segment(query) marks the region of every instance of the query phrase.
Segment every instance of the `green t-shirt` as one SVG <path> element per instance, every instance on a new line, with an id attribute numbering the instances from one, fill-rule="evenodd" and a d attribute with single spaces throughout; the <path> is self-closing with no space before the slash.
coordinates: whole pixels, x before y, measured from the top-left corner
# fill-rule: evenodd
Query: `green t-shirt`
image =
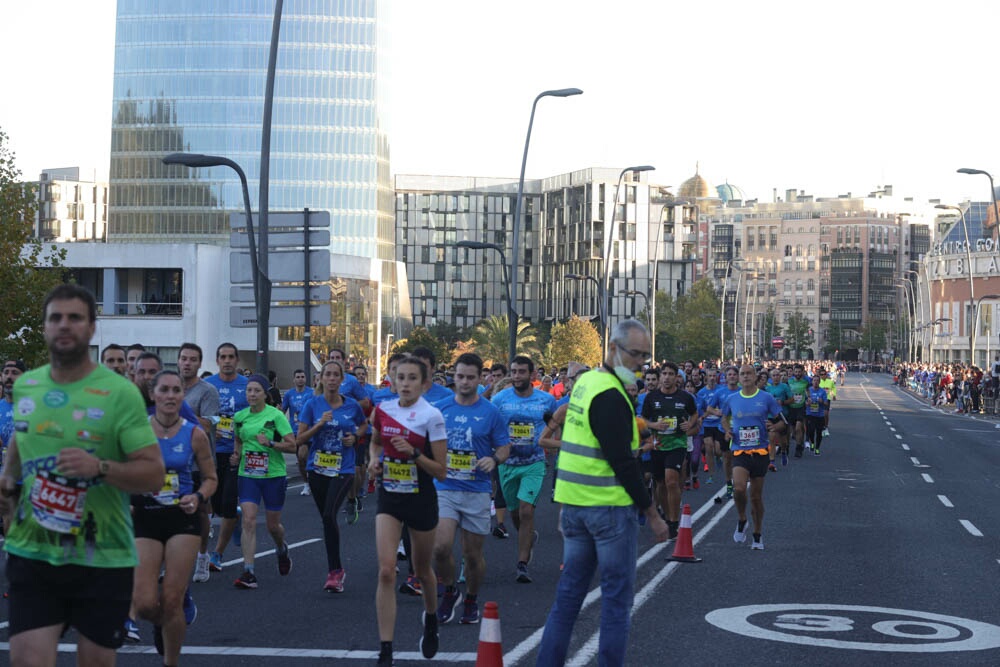
<path id="1" fill-rule="evenodd" d="M 26 558 L 46 561 L 57 566 L 69 564 L 106 568 L 134 567 L 138 562 L 128 496 L 124 491 L 95 479 L 67 479 L 59 476 L 55 468 L 57 455 L 63 448 L 80 447 L 102 459 L 125 462 L 130 454 L 147 446 L 158 447 L 157 440 L 149 424 L 145 404 L 137 388 L 127 379 L 99 365 L 85 378 L 75 383 L 57 384 L 50 377 L 50 367 L 46 365 L 28 372 L 19 378 L 13 387 L 15 439 L 21 462 L 22 486 L 5 547 L 8 552 Z"/>
<path id="2" fill-rule="evenodd" d="M 791 388 L 785 383 L 773 384 L 769 381 L 765 387 L 765 390 L 772 395 L 781 407 L 784 414 L 788 414 L 788 406 L 783 402 L 792 397 Z"/>
<path id="3" fill-rule="evenodd" d="M 684 390 L 678 389 L 669 395 L 658 390 L 654 390 L 648 393 L 643 404 L 642 417 L 651 422 L 663 422 L 666 426 L 665 430 L 655 432 L 656 440 L 655 449 L 663 451 L 678 449 L 687 449 L 687 434 L 681 429 L 681 424 L 697 413 L 696 403 L 694 397 Z"/>
<path id="4" fill-rule="evenodd" d="M 805 376 L 800 381 L 793 376 L 788 379 L 787 383 L 792 394 L 793 400 L 791 407 L 796 408 L 800 408 L 804 407 L 808 393 L 808 390 L 811 385 L 811 380 Z"/>
<path id="5" fill-rule="evenodd" d="M 257 440 L 257 435 L 262 432 L 267 435 L 269 442 L 279 441 L 286 435 L 293 432 L 285 415 L 279 409 L 266 404 L 260 412 L 251 412 L 251 408 L 245 408 L 233 415 L 235 435 L 242 442 L 242 453 L 238 472 L 240 476 L 264 479 L 264 478 L 285 477 L 287 473 L 283 453 L 270 446 L 260 445 Z"/>

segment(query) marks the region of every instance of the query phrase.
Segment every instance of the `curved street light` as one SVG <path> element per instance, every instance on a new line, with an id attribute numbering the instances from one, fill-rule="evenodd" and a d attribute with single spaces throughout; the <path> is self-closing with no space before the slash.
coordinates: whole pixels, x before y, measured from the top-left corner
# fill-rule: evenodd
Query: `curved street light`
<path id="1" fill-rule="evenodd" d="M 602 340 L 602 347 L 606 332 L 606 318 L 605 307 L 606 299 L 603 292 L 603 286 L 596 278 L 587 274 L 581 274 L 571 273 L 565 275 L 565 278 L 576 281 L 591 281 L 595 284 L 598 296 L 598 313 L 600 328 L 600 332 Z"/>
<path id="2" fill-rule="evenodd" d="M 582 90 L 578 88 L 564 88 L 544 91 L 536 96 L 533 102 L 526 135 L 515 205 L 514 218 L 512 226 L 512 253 L 510 275 L 510 297 L 512 301 L 511 307 L 516 317 L 517 313 L 514 303 L 517 297 L 517 277 L 520 247 L 519 236 L 520 217 L 522 206 L 526 163 L 536 106 L 540 99 L 547 97 L 567 97 L 583 94 Z M 516 355 L 516 330 L 512 329 L 509 333 L 509 354 L 511 361 Z"/>
<path id="3" fill-rule="evenodd" d="M 974 305 L 975 301 L 972 258 L 971 253 L 971 248 L 966 220 L 965 211 L 961 208 L 957 206 L 944 204 L 936 204 L 935 209 L 952 210 L 958 211 L 962 223 L 966 244 L 967 266 L 968 276 L 970 291 L 970 308 Z M 976 330 L 978 326 L 978 322 L 974 322 L 968 321 L 967 323 L 970 327 L 970 364 L 975 366 L 975 356 Z M 969 313 L 968 319 L 972 320 L 972 313 Z"/>
<path id="4" fill-rule="evenodd" d="M 648 321 L 649 314 L 649 299 L 646 293 L 636 290 L 620 290 L 617 295 L 631 297 L 641 296 L 644 301 L 644 308 L 646 311 Z M 648 331 L 652 332 L 652 326 L 650 326 Z"/>
<path id="5" fill-rule="evenodd" d="M 464 240 L 456 243 L 456 247 L 474 250 L 493 250 L 499 253 L 503 274 L 506 300 L 507 302 L 507 314 L 509 331 L 513 333 L 513 339 L 516 341 L 518 318 L 517 314 L 514 308 L 510 290 L 510 278 L 508 272 L 507 262 L 503 248 L 499 244 L 486 242 L 480 242 L 468 240 Z"/>

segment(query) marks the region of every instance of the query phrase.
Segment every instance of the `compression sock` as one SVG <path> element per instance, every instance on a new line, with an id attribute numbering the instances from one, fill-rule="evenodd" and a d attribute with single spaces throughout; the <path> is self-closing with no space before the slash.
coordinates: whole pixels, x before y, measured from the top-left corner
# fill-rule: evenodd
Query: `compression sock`
<path id="1" fill-rule="evenodd" d="M 738 531 L 742 533 L 744 530 L 747 523 L 747 521 L 745 520 L 740 520 L 742 521 L 738 521 Z"/>
<path id="2" fill-rule="evenodd" d="M 753 539 L 756 543 L 761 541 L 761 533 L 753 533 Z"/>

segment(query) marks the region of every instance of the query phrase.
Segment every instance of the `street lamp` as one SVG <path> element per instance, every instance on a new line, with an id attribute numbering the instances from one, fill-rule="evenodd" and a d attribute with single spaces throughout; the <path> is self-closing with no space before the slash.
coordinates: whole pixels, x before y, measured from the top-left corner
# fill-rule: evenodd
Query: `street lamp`
<path id="1" fill-rule="evenodd" d="M 614 228 L 617 210 L 618 200 L 621 185 L 625 174 L 631 172 L 636 173 L 655 170 L 655 167 L 648 165 L 640 165 L 636 166 L 627 167 L 620 172 L 616 185 L 612 210 L 612 216 L 608 232 L 604 240 L 605 244 L 605 257 L 603 281 L 603 292 L 606 297 L 610 289 L 610 274 L 611 252 L 613 246 L 614 234 Z M 608 333 L 606 330 L 601 332 L 604 342 L 604 347 L 603 351 L 606 355 L 607 349 Z M 608 323 L 606 319 L 603 327 L 607 327 Z M 607 307 L 605 304 L 605 311 Z"/>
<path id="2" fill-rule="evenodd" d="M 510 275 L 510 300 L 517 299 L 517 277 L 520 247 L 519 238 L 519 228 L 523 197 L 524 182 L 527 157 L 536 106 L 539 100 L 545 97 L 568 97 L 582 94 L 583 90 L 576 88 L 566 88 L 562 89 L 548 90 L 538 93 L 533 102 L 527 130 L 518 185 L 512 229 L 512 253 Z M 509 355 L 511 361 L 516 355 L 516 330 L 512 327 L 509 333 Z M 516 309 L 512 302 L 511 309 L 516 313 Z"/>
<path id="3" fill-rule="evenodd" d="M 983 300 L 991 300 L 1000 299 L 1000 295 L 994 294 L 991 294 L 980 297 L 975 304 L 976 312 L 975 321 L 978 329 L 980 307 Z M 987 341 L 986 352 L 985 365 L 988 366 L 990 362 L 989 360 L 990 346 L 990 337 L 988 332 L 986 336 Z"/>
<path id="4" fill-rule="evenodd" d="M 518 317 L 511 297 L 510 286 L 510 277 L 508 273 L 508 269 L 507 262 L 503 248 L 499 245 L 495 243 L 479 242 L 467 240 L 457 242 L 456 247 L 477 250 L 493 250 L 499 253 L 503 273 L 506 301 L 507 299 L 507 311 L 508 325 L 511 332 L 514 332 L 511 340 L 516 341 L 516 330 L 518 322 Z M 516 356 L 516 351 L 512 347 L 510 361 Z"/>
<path id="5" fill-rule="evenodd" d="M 995 215 L 1000 222 L 1000 209 L 998 209 L 996 191 L 992 175 L 988 172 L 984 170 L 969 168 L 960 168 L 956 172 L 968 175 L 985 175 L 989 180 L 990 185 L 991 199 L 993 207 L 994 217 Z"/>
<path id="6" fill-rule="evenodd" d="M 895 286 L 902 289 L 907 302 L 905 326 L 909 329 L 906 339 L 907 343 L 907 354 L 905 358 L 909 361 L 913 361 L 912 357 L 913 347 L 913 332 L 914 328 L 913 324 L 913 320 L 915 308 L 915 299 L 912 287 L 906 280 L 895 284 Z"/>
<path id="7" fill-rule="evenodd" d="M 599 302 L 598 315 L 600 322 L 600 329 L 602 340 L 602 347 L 606 332 L 606 318 L 605 307 L 606 299 L 604 295 L 602 284 L 595 277 L 588 275 L 571 273 L 565 275 L 565 278 L 576 281 L 592 281 L 596 286 Z"/>
<path id="8" fill-rule="evenodd" d="M 723 363 L 725 355 L 724 330 L 724 315 L 728 289 L 728 281 L 733 268 L 741 271 L 741 279 L 742 277 L 742 267 L 737 265 L 742 261 L 736 258 L 728 260 L 724 280 L 720 311 L 720 365 Z M 738 301 L 739 285 L 736 292 L 736 301 L 734 304 L 734 359 L 735 357 L 735 346 L 736 328 L 735 326 L 737 317 L 736 312 L 736 305 L 738 305 Z"/>
<path id="9" fill-rule="evenodd" d="M 235 162 L 225 157 L 190 153 L 173 153 L 162 158 L 162 162 L 167 165 L 178 164 L 193 168 L 224 166 L 233 169 L 240 178 L 242 188 L 249 246 L 257 326 L 257 353 L 256 372 L 262 374 L 266 377 L 268 369 L 268 327 L 271 292 L 271 282 L 266 273 L 259 268 L 262 262 L 258 255 L 246 176 L 242 168 Z M 262 228 L 262 238 L 266 234 Z"/>
<path id="10" fill-rule="evenodd" d="M 650 318 L 651 356 L 654 364 L 656 359 L 656 337 L 655 333 L 656 319 L 656 294 L 658 290 L 658 276 L 659 254 L 664 223 L 662 212 L 658 225 L 656 243 L 654 247 L 652 286 L 652 300 L 650 306 Z M 672 222 L 676 225 L 676 207 L 688 205 L 688 201 L 681 199 L 673 199 L 663 208 L 672 208 L 674 209 L 670 214 Z"/>
<path id="11" fill-rule="evenodd" d="M 647 320 L 649 313 L 649 300 L 647 295 L 643 292 L 636 290 L 621 290 L 617 293 L 621 296 L 628 296 L 632 297 L 641 296 L 644 300 L 644 308 L 647 313 Z M 649 330 L 652 331 L 652 326 L 650 326 Z"/>
<path id="12" fill-rule="evenodd" d="M 970 291 L 970 307 L 972 307 L 975 301 L 972 258 L 971 255 L 971 247 L 969 239 L 965 214 L 964 210 L 957 206 L 944 204 L 938 204 L 934 207 L 938 209 L 958 211 L 960 216 L 964 232 L 966 247 L 968 276 Z M 970 364 L 975 365 L 975 355 L 976 330 L 978 322 L 973 323 L 969 322 L 970 328 Z"/>

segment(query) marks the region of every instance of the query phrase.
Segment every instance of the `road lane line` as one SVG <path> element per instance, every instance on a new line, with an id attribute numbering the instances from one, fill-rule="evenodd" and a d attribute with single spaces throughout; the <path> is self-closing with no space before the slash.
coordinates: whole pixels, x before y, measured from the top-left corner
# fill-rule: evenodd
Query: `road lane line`
<path id="1" fill-rule="evenodd" d="M 894 427 L 890 427 L 890 431 L 894 432 L 895 434 L 896 430 Z"/>
<path id="2" fill-rule="evenodd" d="M 983 537 L 983 533 L 974 525 L 969 521 L 961 518 L 960 522 L 965 529 L 972 535 L 978 537 Z"/>
<path id="3" fill-rule="evenodd" d="M 238 656 L 246 656 L 276 658 L 327 658 L 361 660 L 371 661 L 378 658 L 378 651 L 331 649 L 311 649 L 260 647 L 225 647 L 203 646 L 183 646 L 181 655 Z M 439 653 L 434 657 L 434 662 L 469 663 L 476 661 L 477 653 Z M 121 654 L 145 654 L 156 655 L 155 647 L 126 645 L 116 651 Z M 394 658 L 398 661 L 426 661 L 420 652 L 394 652 Z M 76 653 L 76 644 L 60 643 L 57 648 L 59 653 Z M 0 651 L 9 651 L 9 642 L 1 642 Z"/>
<path id="4" fill-rule="evenodd" d="M 901 445 L 901 446 L 904 451 L 910 451 L 910 447 L 905 443 Z"/>
<path id="5" fill-rule="evenodd" d="M 902 440 L 902 436 L 897 433 L 896 435 L 895 433 L 895 438 Z"/>
<path id="6" fill-rule="evenodd" d="M 322 538 L 314 538 L 287 545 L 290 550 L 299 547 L 322 541 Z M 240 563 L 244 561 L 243 557 L 228 561 L 222 563 L 222 568 Z M 276 550 L 272 548 L 272 549 L 255 554 L 255 559 L 270 555 L 275 554 Z"/>
<path id="7" fill-rule="evenodd" d="M 934 483 L 933 479 L 930 475 L 926 473 L 922 473 L 922 476 L 925 482 L 930 483 Z"/>
<path id="8" fill-rule="evenodd" d="M 944 506 L 948 508 L 953 508 L 954 506 L 952 502 L 944 495 L 938 495 L 937 497 Z"/>
<path id="9" fill-rule="evenodd" d="M 914 466 L 920 466 L 920 464 L 919 460 L 915 457 L 910 457 L 911 460 Z"/>

